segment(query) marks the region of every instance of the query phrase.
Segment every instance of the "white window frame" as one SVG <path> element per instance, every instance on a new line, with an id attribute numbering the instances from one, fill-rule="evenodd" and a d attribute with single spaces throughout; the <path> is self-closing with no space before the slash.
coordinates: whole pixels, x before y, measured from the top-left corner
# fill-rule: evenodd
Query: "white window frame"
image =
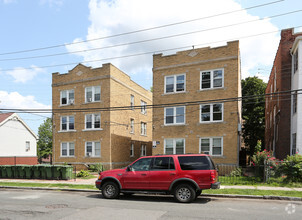
<path id="1" fill-rule="evenodd" d="M 94 113 L 90 114 L 86 114 L 85 117 L 85 130 L 102 130 L 101 125 L 101 114 L 99 113 Z M 92 126 L 92 128 L 87 128 L 87 116 L 90 115 L 92 116 L 92 122 L 91 120 Z M 97 116 L 99 116 L 100 120 L 100 126 L 99 128 L 95 128 L 95 121 L 96 123 L 95 118 Z"/>
<path id="2" fill-rule="evenodd" d="M 134 119 L 131 118 L 130 121 L 130 133 L 133 134 L 134 134 Z"/>
<path id="3" fill-rule="evenodd" d="M 130 150 L 130 157 L 134 157 L 134 143 L 131 143 Z"/>
<path id="4" fill-rule="evenodd" d="M 61 142 L 61 147 L 60 151 L 61 157 L 75 157 L 75 146 L 74 142 Z M 63 144 L 66 144 L 66 147 L 67 155 L 63 155 Z M 70 150 L 72 150 L 70 145 L 73 144 L 73 152 L 74 154 L 72 155 L 70 154 Z"/>
<path id="5" fill-rule="evenodd" d="M 85 144 L 85 157 L 101 157 L 101 142 L 99 141 L 86 141 Z M 96 155 L 95 152 L 96 154 L 96 149 L 95 147 L 96 143 L 99 143 L 100 147 L 100 155 Z M 93 144 L 90 146 L 92 146 L 92 150 L 91 154 L 88 155 L 87 148 L 87 144 L 89 143 Z"/>
<path id="6" fill-rule="evenodd" d="M 218 89 L 224 88 L 224 68 L 217 68 L 219 69 L 204 70 L 200 71 L 200 90 Z M 221 76 L 222 82 L 221 87 L 214 87 L 214 71 L 217 71 L 220 70 L 222 71 L 222 78 Z M 205 72 L 210 72 L 210 88 L 202 88 L 202 73 L 204 73 Z"/>
<path id="7" fill-rule="evenodd" d="M 145 101 L 141 100 L 141 114 L 142 114 L 146 115 L 147 113 L 146 107 L 147 103 Z"/>
<path id="8" fill-rule="evenodd" d="M 164 93 L 166 94 L 181 93 L 186 92 L 186 74 L 184 73 L 180 74 L 174 75 L 169 75 L 165 76 L 164 83 Z M 182 76 L 183 74 L 184 78 L 184 90 L 182 91 L 176 91 L 177 85 L 177 78 L 178 76 Z M 169 77 L 173 77 L 174 84 L 173 85 L 173 91 L 171 92 L 167 92 L 166 90 L 166 86 L 167 80 L 165 80 Z"/>
<path id="9" fill-rule="evenodd" d="M 64 106 L 74 104 L 74 100 L 75 96 L 74 89 L 69 89 L 71 90 L 64 90 L 60 91 L 60 106 Z M 67 98 L 66 103 L 67 104 L 63 104 L 62 101 L 62 93 L 65 92 L 66 92 L 66 100 Z M 70 98 L 71 91 L 73 94 L 73 98 Z"/>
<path id="10" fill-rule="evenodd" d="M 135 102 L 134 94 L 133 96 L 131 93 L 130 98 L 130 104 L 131 110 L 134 110 Z"/>
<path id="11" fill-rule="evenodd" d="M 141 122 L 141 135 L 146 136 L 147 134 L 147 123 L 145 122 Z"/>
<path id="12" fill-rule="evenodd" d="M 146 156 L 147 155 L 147 151 L 146 144 L 142 144 L 141 147 L 141 156 Z"/>
<path id="13" fill-rule="evenodd" d="M 220 157 L 218 156 L 223 156 L 223 137 L 221 136 L 217 136 L 219 137 L 201 137 L 199 140 L 199 153 L 203 152 L 205 151 L 201 151 L 201 143 L 202 139 L 209 139 L 209 154 L 207 155 L 215 156 Z M 217 138 L 215 139 L 220 138 L 221 140 L 221 154 L 219 155 L 215 154 L 217 155 L 213 155 L 213 147 L 214 147 L 213 143 L 213 139 Z"/>
<path id="14" fill-rule="evenodd" d="M 101 102 L 101 86 L 89 86 L 89 87 L 85 87 L 85 103 L 100 102 Z M 87 91 L 90 87 L 92 89 L 92 96 L 91 100 L 87 100 Z M 99 95 L 100 93 L 100 100 L 95 100 L 96 88 L 99 88 L 100 91 Z"/>
<path id="15" fill-rule="evenodd" d="M 174 106 L 172 107 L 165 107 L 164 110 L 164 124 L 165 126 L 174 125 L 181 125 L 185 124 L 186 120 L 186 107 L 184 106 Z M 176 120 L 177 114 L 176 115 L 177 109 L 178 108 L 184 108 L 184 121 L 182 122 L 178 122 L 177 124 Z M 166 111 L 168 109 L 172 109 L 173 107 L 173 123 L 166 123 L 166 116 L 167 118 Z"/>
<path id="16" fill-rule="evenodd" d="M 199 113 L 200 123 L 218 123 L 223 122 L 224 118 L 224 104 L 222 103 L 209 103 L 207 104 L 202 104 L 200 105 L 200 109 Z M 216 105 L 214 104 L 218 104 L 222 105 L 221 112 L 221 120 L 213 120 L 213 105 Z M 202 115 L 201 117 L 202 111 L 202 106 L 206 106 L 204 105 L 210 105 L 210 120 L 208 121 L 202 121 Z"/>
<path id="17" fill-rule="evenodd" d="M 164 139 L 164 154 L 166 154 L 166 144 L 167 140 L 172 140 L 173 142 L 173 154 L 176 154 L 176 141 L 179 140 L 183 140 L 184 144 L 183 151 L 184 155 L 186 152 L 186 142 L 185 138 L 166 138 L 168 139 Z"/>
<path id="18" fill-rule="evenodd" d="M 75 118 L 72 114 L 71 116 L 61 116 L 60 119 L 60 131 L 73 131 L 75 130 Z M 63 117 L 66 117 L 66 128 L 67 129 L 63 130 L 63 125 L 62 120 L 63 122 Z M 73 117 L 73 126 L 74 128 L 72 129 L 70 129 L 70 117 Z"/>

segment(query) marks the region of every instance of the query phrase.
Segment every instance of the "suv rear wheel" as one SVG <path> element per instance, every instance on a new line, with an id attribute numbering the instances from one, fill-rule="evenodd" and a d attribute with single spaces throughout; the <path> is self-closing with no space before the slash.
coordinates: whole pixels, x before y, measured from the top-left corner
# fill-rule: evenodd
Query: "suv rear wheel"
<path id="1" fill-rule="evenodd" d="M 105 198 L 110 199 L 114 199 L 118 197 L 119 196 L 119 192 L 120 190 L 117 184 L 113 182 L 109 181 L 111 182 L 106 182 L 102 187 L 102 194 Z"/>
<path id="2" fill-rule="evenodd" d="M 174 191 L 174 197 L 177 201 L 182 203 L 186 203 L 190 202 L 194 200 L 196 196 L 196 193 L 192 186 L 191 186 L 188 184 L 181 184 L 177 186 L 176 187 Z"/>

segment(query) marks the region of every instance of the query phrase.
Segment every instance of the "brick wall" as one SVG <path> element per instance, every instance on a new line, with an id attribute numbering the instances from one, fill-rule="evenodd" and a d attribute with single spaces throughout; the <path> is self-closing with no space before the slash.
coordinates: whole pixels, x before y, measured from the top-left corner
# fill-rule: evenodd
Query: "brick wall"
<path id="1" fill-rule="evenodd" d="M 34 165 L 38 164 L 38 162 L 37 157 L 0 157 L 0 165 L 16 165 L 20 164 L 25 165 Z"/>
<path id="2" fill-rule="evenodd" d="M 186 51 L 182 51 L 172 55 L 164 56 L 162 54 L 154 55 L 153 60 L 153 101 L 154 105 L 171 103 L 178 103 L 220 99 L 237 97 L 241 94 L 240 79 L 240 70 L 239 41 L 230 42 L 225 46 L 214 48 L 203 48 Z M 185 108 L 185 125 L 169 126 L 164 126 L 164 108 L 157 108 L 153 109 L 153 139 L 160 143 L 152 150 L 153 155 L 164 153 L 164 140 L 168 138 L 185 138 L 185 153 L 199 153 L 200 137 L 223 137 L 223 155 L 218 157 L 212 157 L 216 163 L 223 163 L 238 164 L 238 158 L 239 141 L 238 134 L 238 124 L 241 118 L 241 103 L 235 102 L 224 102 L 223 121 L 218 123 L 210 123 L 204 124 L 199 122 L 200 116 L 200 105 L 187 105 Z M 204 90 L 200 90 L 200 71 L 217 69 L 221 68 L 224 69 L 224 84 L 222 88 Z M 181 93 L 165 94 L 165 76 L 171 75 L 182 74 L 183 72 L 186 76 L 186 91 Z"/>

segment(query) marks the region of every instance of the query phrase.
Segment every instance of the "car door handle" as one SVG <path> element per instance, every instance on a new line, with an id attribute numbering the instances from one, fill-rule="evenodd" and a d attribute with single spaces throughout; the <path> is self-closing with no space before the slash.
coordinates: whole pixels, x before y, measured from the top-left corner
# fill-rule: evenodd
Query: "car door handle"
<path id="1" fill-rule="evenodd" d="M 170 173 L 170 175 L 176 175 L 176 173 Z"/>
<path id="2" fill-rule="evenodd" d="M 148 174 L 141 174 L 142 176 L 146 176 Z"/>

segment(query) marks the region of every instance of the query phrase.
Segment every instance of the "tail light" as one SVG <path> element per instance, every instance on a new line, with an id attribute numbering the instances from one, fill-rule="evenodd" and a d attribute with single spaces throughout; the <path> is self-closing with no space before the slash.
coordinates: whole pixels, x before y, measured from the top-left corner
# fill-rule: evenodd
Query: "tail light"
<path id="1" fill-rule="evenodd" d="M 216 171 L 211 171 L 210 176 L 210 180 L 212 181 L 216 181 L 216 175 L 217 175 Z"/>

